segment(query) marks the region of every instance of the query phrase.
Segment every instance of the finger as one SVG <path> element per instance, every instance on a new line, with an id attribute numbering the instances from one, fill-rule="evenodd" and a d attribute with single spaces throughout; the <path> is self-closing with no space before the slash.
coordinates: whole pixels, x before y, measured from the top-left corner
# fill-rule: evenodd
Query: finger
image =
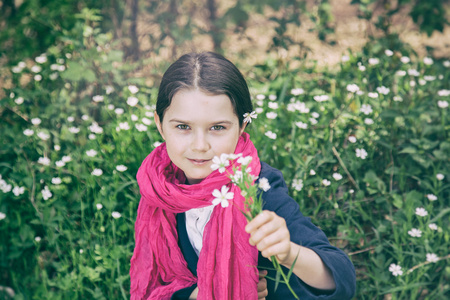
<path id="1" fill-rule="evenodd" d="M 262 252 L 269 248 L 279 244 L 284 244 L 289 242 L 290 238 L 289 233 L 283 230 L 278 230 L 264 237 L 256 243 L 255 244 L 258 250 Z"/>
<path id="2" fill-rule="evenodd" d="M 289 239 L 290 237 L 289 232 L 286 226 L 286 223 L 284 219 L 280 217 L 276 217 L 259 228 L 251 233 L 250 242 L 251 245 L 256 245 L 260 243 L 264 240 L 269 236 L 275 234 L 280 238 L 285 238 Z M 261 245 L 264 249 L 266 246 Z"/>
<path id="3" fill-rule="evenodd" d="M 257 290 L 258 292 L 262 292 L 267 289 L 267 280 L 265 278 L 261 278 L 263 279 L 260 279 L 257 286 Z"/>
<path id="4" fill-rule="evenodd" d="M 257 229 L 270 220 L 274 217 L 275 213 L 265 210 L 259 214 L 250 222 L 246 225 L 245 229 L 247 233 L 249 233 Z"/>
<path id="5" fill-rule="evenodd" d="M 268 273 L 268 271 L 266 270 L 259 270 L 259 279 L 261 279 L 265 277 Z"/>
<path id="6" fill-rule="evenodd" d="M 288 256 L 290 252 L 290 243 L 286 243 L 284 242 L 282 243 L 278 243 L 261 251 L 261 254 L 263 257 L 270 258 L 273 256 L 276 256 L 279 262 L 283 264 L 284 261 Z"/>

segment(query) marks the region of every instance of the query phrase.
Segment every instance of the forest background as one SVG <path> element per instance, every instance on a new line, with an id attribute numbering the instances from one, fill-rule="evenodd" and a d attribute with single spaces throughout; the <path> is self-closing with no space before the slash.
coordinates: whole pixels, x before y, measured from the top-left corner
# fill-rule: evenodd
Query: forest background
<path id="1" fill-rule="evenodd" d="M 449 1 L 427 0 L 333 0 L 226 0 L 147 0 L 80 0 L 5 0 L 0 3 L 0 299 L 129 299 L 129 263 L 134 245 L 134 224 L 139 197 L 135 176 L 141 161 L 162 141 L 152 120 L 158 85 L 165 68 L 184 52 L 209 50 L 220 52 L 237 64 L 248 81 L 258 116 L 248 129 L 262 159 L 282 171 L 292 196 L 300 205 L 302 212 L 325 231 L 331 243 L 346 251 L 356 267 L 358 283 L 356 299 L 450 299 L 450 225 L 450 131 L 448 107 L 450 96 L 450 60 Z"/>

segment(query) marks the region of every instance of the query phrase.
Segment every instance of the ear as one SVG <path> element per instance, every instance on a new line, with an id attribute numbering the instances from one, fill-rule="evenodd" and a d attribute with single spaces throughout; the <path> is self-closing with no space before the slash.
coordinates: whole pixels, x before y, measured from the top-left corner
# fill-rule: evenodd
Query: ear
<path id="1" fill-rule="evenodd" d="M 160 120 L 159 116 L 156 112 L 155 110 L 154 115 L 154 119 L 158 130 L 163 139 L 165 140 L 165 139 L 162 128 L 162 124 Z"/>
<path id="2" fill-rule="evenodd" d="M 242 126 L 239 130 L 239 136 L 242 135 L 247 125 L 248 124 L 244 122 Z"/>

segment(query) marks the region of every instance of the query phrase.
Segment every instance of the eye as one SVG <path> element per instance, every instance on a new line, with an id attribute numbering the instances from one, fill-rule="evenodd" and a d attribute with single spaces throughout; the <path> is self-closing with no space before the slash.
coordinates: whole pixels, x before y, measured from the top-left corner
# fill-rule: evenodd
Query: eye
<path id="1" fill-rule="evenodd" d="M 181 130 L 185 130 L 189 129 L 189 126 L 185 124 L 180 124 L 175 127 Z"/>
<path id="2" fill-rule="evenodd" d="M 211 127 L 212 130 L 217 131 L 224 130 L 225 128 L 224 126 L 220 125 L 215 125 Z"/>

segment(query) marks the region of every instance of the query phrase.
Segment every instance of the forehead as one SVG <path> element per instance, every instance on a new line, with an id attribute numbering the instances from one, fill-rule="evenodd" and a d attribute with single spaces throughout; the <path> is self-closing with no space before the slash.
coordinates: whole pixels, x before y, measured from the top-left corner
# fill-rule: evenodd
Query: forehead
<path id="1" fill-rule="evenodd" d="M 228 96 L 223 94 L 217 95 L 211 95 L 199 90 L 181 90 L 174 95 L 170 105 L 165 113 L 165 119 L 170 118 L 193 119 L 214 120 L 218 118 L 236 121 L 238 118 L 235 112 L 231 101 Z"/>

